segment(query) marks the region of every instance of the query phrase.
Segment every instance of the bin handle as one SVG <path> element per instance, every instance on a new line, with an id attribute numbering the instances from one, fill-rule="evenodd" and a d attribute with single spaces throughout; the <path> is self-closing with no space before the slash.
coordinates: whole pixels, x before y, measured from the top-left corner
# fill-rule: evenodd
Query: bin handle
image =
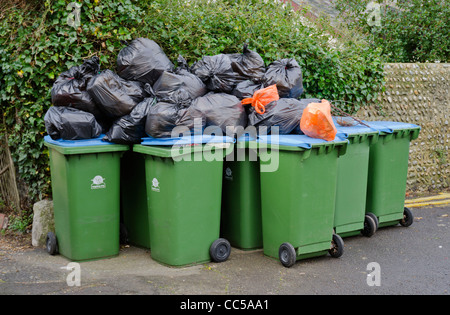
<path id="1" fill-rule="evenodd" d="M 309 158 L 311 154 L 312 149 L 308 149 L 308 150 L 301 151 L 300 158 L 300 162 L 301 162 Z"/>
<path id="2" fill-rule="evenodd" d="M 359 143 L 361 143 L 367 140 L 368 136 L 367 134 L 362 134 L 360 138 L 359 139 Z"/>
<path id="3" fill-rule="evenodd" d="M 327 154 L 332 152 L 334 150 L 335 146 L 334 144 L 329 144 L 331 145 L 327 145 L 326 148 L 326 152 Z"/>
<path id="4" fill-rule="evenodd" d="M 397 133 L 396 134 L 396 138 L 403 138 L 407 136 L 409 136 L 409 130 L 402 130 Z"/>
<path id="5" fill-rule="evenodd" d="M 369 145 L 373 145 L 374 144 L 378 141 L 379 137 L 379 135 L 377 134 L 371 134 L 369 137 Z"/>
<path id="6" fill-rule="evenodd" d="M 338 157 L 345 155 L 347 150 L 348 144 L 348 140 L 347 143 L 344 144 L 338 147 Z"/>
<path id="7" fill-rule="evenodd" d="M 394 133 L 388 133 L 390 134 L 386 134 L 384 137 L 384 139 L 383 143 L 386 143 L 392 140 L 394 135 L 392 134 Z"/>
<path id="8" fill-rule="evenodd" d="M 419 135 L 420 129 L 415 129 L 411 130 L 411 132 L 410 139 L 413 140 L 417 139 Z"/>

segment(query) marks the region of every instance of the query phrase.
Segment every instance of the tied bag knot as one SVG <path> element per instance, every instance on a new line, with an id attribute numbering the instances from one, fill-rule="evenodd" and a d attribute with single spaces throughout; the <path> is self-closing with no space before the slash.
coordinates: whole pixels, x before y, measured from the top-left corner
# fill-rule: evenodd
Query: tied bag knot
<path id="1" fill-rule="evenodd" d="M 264 88 L 256 91 L 255 92 L 252 98 L 246 98 L 241 101 L 242 106 L 243 105 L 250 104 L 254 107 L 256 112 L 259 114 L 264 114 L 265 112 L 265 106 L 273 101 L 275 101 L 279 100 L 279 96 L 276 84 Z"/>

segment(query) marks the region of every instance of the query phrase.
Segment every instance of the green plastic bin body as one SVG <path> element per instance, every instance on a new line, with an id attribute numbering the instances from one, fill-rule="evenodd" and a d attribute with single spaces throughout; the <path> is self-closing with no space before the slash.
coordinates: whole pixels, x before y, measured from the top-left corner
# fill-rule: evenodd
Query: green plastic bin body
<path id="1" fill-rule="evenodd" d="M 55 233 L 60 254 L 73 261 L 94 260 L 118 255 L 119 251 L 120 194 L 120 158 L 124 151 L 129 150 L 128 146 L 102 143 L 98 139 L 98 145 L 90 145 L 84 146 L 85 143 L 95 142 L 97 140 L 87 141 L 82 140 L 62 142 L 71 144 L 68 146 L 58 145 L 58 141 L 52 141 L 47 135 L 45 144 L 49 149 L 50 163 L 54 209 Z"/>
<path id="2" fill-rule="evenodd" d="M 349 141 L 345 155 L 340 157 L 337 162 L 337 172 L 336 201 L 334 223 L 335 233 L 343 237 L 353 236 L 360 234 L 364 227 L 366 211 L 366 203 L 367 187 L 369 168 L 369 162 L 370 146 L 376 143 L 378 139 L 379 131 L 360 126 L 344 127 L 337 126 L 338 134 L 348 139 Z"/>
<path id="3" fill-rule="evenodd" d="M 379 140 L 370 147 L 368 183 L 366 206 L 366 212 L 370 212 L 374 214 L 378 217 L 380 227 L 394 225 L 398 224 L 403 219 L 404 213 L 404 205 L 408 167 L 409 152 L 410 142 L 418 137 L 421 128 L 417 125 L 391 122 L 367 122 L 370 127 L 379 129 L 380 133 Z"/>
<path id="4" fill-rule="evenodd" d="M 203 154 L 210 150 L 214 150 L 214 146 L 206 144 L 183 148 L 186 153 L 173 154 L 170 147 L 141 145 L 133 145 L 133 151 L 140 153 L 145 157 L 145 171 L 148 202 L 148 209 L 151 255 L 152 259 L 166 265 L 177 266 L 192 265 L 211 261 L 209 249 L 212 243 L 220 237 L 220 230 L 223 158 L 226 154 L 226 150 L 222 150 L 221 158 L 209 161 L 204 159 Z M 232 150 L 233 144 L 229 144 Z"/>
<path id="5" fill-rule="evenodd" d="M 145 169 L 145 157 L 138 153 L 131 151 L 125 152 L 121 160 L 121 219 L 122 223 L 125 228 L 123 232 L 127 242 L 135 246 L 147 249 L 150 249 L 150 239 L 147 195 Z"/>
<path id="6" fill-rule="evenodd" d="M 238 140 L 233 151 L 231 160 L 227 157 L 224 163 L 223 178 L 222 214 L 221 225 L 221 235 L 229 241 L 232 246 L 244 250 L 259 249 L 263 247 L 262 236 L 262 223 L 261 208 L 260 185 L 260 168 L 256 150 L 251 147 L 252 142 Z"/>
<path id="7" fill-rule="evenodd" d="M 283 145 L 280 140 L 279 152 L 279 165 L 277 170 L 272 172 L 261 172 L 261 195 L 263 238 L 263 251 L 265 255 L 275 258 L 279 256 L 280 245 L 286 242 L 292 244 L 296 254 L 296 260 L 328 254 L 333 237 L 334 216 L 336 195 L 337 161 L 339 156 L 345 154 L 347 141 L 338 141 L 314 143 L 312 138 L 301 135 L 301 140 L 305 143 L 313 143 L 311 148 L 306 148 Z M 268 161 L 267 153 L 259 152 L 261 167 Z M 268 144 L 270 150 L 274 150 L 275 146 Z"/>

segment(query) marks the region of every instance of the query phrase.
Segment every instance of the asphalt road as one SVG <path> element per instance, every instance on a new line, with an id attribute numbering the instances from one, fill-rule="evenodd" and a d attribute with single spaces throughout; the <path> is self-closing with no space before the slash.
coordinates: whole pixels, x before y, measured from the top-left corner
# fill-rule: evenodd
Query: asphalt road
<path id="1" fill-rule="evenodd" d="M 345 238 L 345 253 L 339 258 L 333 258 L 328 255 L 299 261 L 291 268 L 284 268 L 278 260 L 264 256 L 262 250 L 244 251 L 233 248 L 229 259 L 222 263 L 212 263 L 180 268 L 166 267 L 152 260 L 150 252 L 136 247 L 123 247 L 117 257 L 102 260 L 79 263 L 79 279 L 67 268 L 69 261 L 61 255 L 49 256 L 43 247 L 18 251 L 0 248 L 0 294 L 5 295 L 185 295 L 193 296 L 218 295 L 224 297 L 231 295 L 241 296 L 258 295 L 278 296 L 286 295 L 450 295 L 450 205 L 432 208 L 412 208 L 415 219 L 410 227 L 397 226 L 381 228 L 370 238 L 359 236 Z M 179 299 L 173 307 L 183 307 Z"/>

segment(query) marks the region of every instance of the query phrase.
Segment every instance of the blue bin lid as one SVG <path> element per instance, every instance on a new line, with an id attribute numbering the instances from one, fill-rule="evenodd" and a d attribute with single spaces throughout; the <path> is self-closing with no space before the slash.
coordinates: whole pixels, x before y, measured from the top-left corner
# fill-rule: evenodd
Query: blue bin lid
<path id="1" fill-rule="evenodd" d="M 129 145 L 117 144 L 102 140 L 104 136 L 103 134 L 96 138 L 76 140 L 68 140 L 60 139 L 54 140 L 48 135 L 44 137 L 44 144 L 48 147 L 54 149 L 62 154 L 67 155 L 81 154 L 96 153 L 117 152 L 126 151 L 130 149 Z"/>
<path id="2" fill-rule="evenodd" d="M 370 134 L 379 133 L 379 131 L 377 128 L 373 128 L 365 126 L 359 123 L 351 126 L 342 126 L 338 124 L 336 119 L 334 116 L 333 118 L 337 132 L 337 136 L 346 138 L 353 135 Z"/>
<path id="3" fill-rule="evenodd" d="M 60 139 L 54 140 L 48 135 L 45 136 L 44 139 L 45 142 L 50 144 L 68 148 L 73 147 L 83 147 L 92 146 L 113 145 L 118 145 L 104 140 L 102 140 L 105 135 L 103 134 L 98 137 L 89 139 L 72 140 L 68 140 Z"/>
<path id="4" fill-rule="evenodd" d="M 142 139 L 141 145 L 152 146 L 160 146 L 181 145 L 201 144 L 210 143 L 234 143 L 235 139 L 231 137 L 226 136 L 206 135 L 193 135 L 191 136 L 178 137 L 170 138 L 160 138 L 146 137 Z"/>
<path id="5" fill-rule="evenodd" d="M 340 143 L 344 141 L 349 141 L 337 135 L 334 141 L 328 141 L 324 140 L 310 137 L 305 135 L 293 134 L 289 134 L 287 135 L 280 135 L 276 136 L 272 135 L 259 135 L 257 140 L 259 143 L 274 144 L 284 146 L 297 147 L 307 149 L 311 149 L 315 145 L 319 144 L 336 143 Z"/>
<path id="6" fill-rule="evenodd" d="M 380 132 L 391 133 L 392 133 L 397 130 L 415 129 L 419 128 L 420 129 L 421 127 L 417 125 L 408 123 L 401 122 L 385 121 L 363 121 L 372 128 L 379 130 Z"/>
<path id="7" fill-rule="evenodd" d="M 257 136 L 255 136 L 248 134 L 245 134 L 241 135 L 238 139 L 237 137 L 237 142 L 242 142 L 255 141 L 257 140 Z"/>

